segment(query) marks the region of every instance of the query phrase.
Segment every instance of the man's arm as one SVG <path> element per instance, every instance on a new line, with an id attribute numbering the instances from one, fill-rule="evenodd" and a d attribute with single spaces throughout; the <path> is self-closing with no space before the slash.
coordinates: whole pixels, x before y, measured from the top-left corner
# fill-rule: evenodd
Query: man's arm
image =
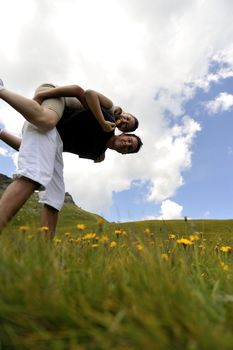
<path id="1" fill-rule="evenodd" d="M 1 140 L 11 147 L 15 149 L 17 151 L 19 150 L 21 143 L 21 138 L 18 137 L 12 134 L 11 134 L 5 130 L 0 129 L 0 140 Z"/>

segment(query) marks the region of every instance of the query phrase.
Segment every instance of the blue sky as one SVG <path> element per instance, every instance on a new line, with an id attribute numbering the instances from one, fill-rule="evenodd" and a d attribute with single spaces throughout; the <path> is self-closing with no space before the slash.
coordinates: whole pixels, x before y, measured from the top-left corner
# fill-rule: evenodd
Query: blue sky
<path id="1" fill-rule="evenodd" d="M 150 219 L 199 218 L 221 219 L 233 217 L 232 201 L 233 147 L 232 137 L 233 77 L 233 27 L 232 20 L 233 2 L 229 0 L 195 0 L 191 2 L 184 0 L 144 0 L 114 0 L 110 2 L 106 0 L 93 1 L 53 0 L 49 2 L 32 0 L 11 0 L 2 6 L 2 20 L 0 24 L 0 39 L 1 75 L 7 87 L 28 97 L 32 97 L 36 87 L 41 83 L 50 82 L 60 85 L 76 84 L 102 92 L 125 110 L 135 114 L 141 122 L 137 132 L 144 142 L 142 150 L 136 155 L 122 156 L 107 150 L 105 161 L 98 165 L 69 154 L 64 154 L 66 188 L 71 194 L 77 204 L 86 210 L 101 214 L 110 221 L 121 221 Z M 20 135 L 24 119 L 4 102 L 0 100 L 0 126 Z M 17 155 L 0 141 L 0 172 L 11 176 L 17 164 Z M 82 15 L 77 23 L 77 15 L 81 10 Z M 16 10 L 12 15 L 12 5 Z"/>
<path id="2" fill-rule="evenodd" d="M 186 113 L 191 115 L 201 124 L 201 130 L 196 137 L 192 147 L 192 164 L 191 168 L 183 173 L 184 184 L 178 188 L 174 196 L 171 196 L 169 199 L 181 205 L 183 209 L 180 217 L 187 216 L 194 219 L 210 218 L 208 219 L 226 219 L 233 218 L 233 183 L 232 179 L 233 171 L 233 138 L 232 134 L 233 126 L 233 111 L 232 107 L 225 111 L 220 111 L 216 114 L 209 114 L 205 106 L 208 101 L 213 100 L 223 91 L 229 94 L 232 94 L 233 78 L 228 78 L 220 81 L 216 84 L 211 84 L 210 89 L 206 92 L 200 89 L 192 100 L 185 104 L 184 108 Z M 115 204 L 111 209 L 110 216 L 115 217 L 119 220 L 136 220 L 140 215 L 152 217 L 161 215 L 161 208 L 160 203 L 154 204 L 145 202 L 146 185 L 134 184 L 131 190 L 114 193 L 114 200 Z"/>

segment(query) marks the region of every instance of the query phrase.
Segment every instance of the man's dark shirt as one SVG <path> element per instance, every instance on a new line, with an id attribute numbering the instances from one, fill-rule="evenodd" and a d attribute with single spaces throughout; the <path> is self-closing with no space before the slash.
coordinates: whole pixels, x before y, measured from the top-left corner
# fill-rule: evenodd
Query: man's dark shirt
<path id="1" fill-rule="evenodd" d="M 90 110 L 80 111 L 66 107 L 61 118 L 57 125 L 57 129 L 63 142 L 63 151 L 73 153 L 79 155 L 79 157 L 84 158 L 96 160 L 100 155 L 106 151 L 107 147 L 106 145 L 108 140 L 114 135 L 114 131 L 110 132 L 104 132 L 96 119 Z M 114 122 L 114 116 L 106 110 L 102 109 L 103 115 L 104 113 L 105 120 L 109 121 Z"/>

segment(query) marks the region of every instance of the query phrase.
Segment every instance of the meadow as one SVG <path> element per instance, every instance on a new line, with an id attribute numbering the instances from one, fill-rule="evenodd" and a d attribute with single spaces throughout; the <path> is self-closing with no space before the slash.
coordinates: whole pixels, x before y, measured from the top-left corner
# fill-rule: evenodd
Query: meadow
<path id="1" fill-rule="evenodd" d="M 233 234 L 233 221 L 192 221 L 187 219 L 174 221 L 154 221 L 127 223 L 108 223 L 100 218 L 87 216 L 74 217 L 70 207 L 67 214 L 63 212 L 56 237 L 51 241 L 46 238 L 47 227 L 38 228 L 23 214 L 6 229 L 0 238 L 0 349 L 61 350 L 65 349 L 76 350 L 92 349 L 117 350 L 177 349 L 181 350 L 220 349 L 233 349 Z"/>

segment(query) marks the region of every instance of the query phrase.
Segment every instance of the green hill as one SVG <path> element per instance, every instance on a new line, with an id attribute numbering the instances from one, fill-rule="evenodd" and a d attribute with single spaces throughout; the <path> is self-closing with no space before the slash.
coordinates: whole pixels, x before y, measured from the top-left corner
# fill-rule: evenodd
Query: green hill
<path id="1" fill-rule="evenodd" d="M 145 231 L 149 232 L 154 235 L 165 235 L 173 233 L 179 236 L 194 234 L 196 232 L 200 232 L 204 235 L 218 234 L 220 236 L 229 237 L 233 235 L 233 220 L 193 220 L 189 219 L 171 220 L 151 220 L 134 222 L 118 223 L 110 223 L 106 220 L 96 214 L 84 210 L 77 206 L 70 195 L 66 193 L 65 203 L 60 213 L 57 231 L 58 233 L 60 232 L 76 230 L 76 225 L 81 223 L 85 225 L 88 231 L 92 230 L 95 231 L 99 229 L 97 223 L 99 219 L 102 219 L 104 223 L 104 229 L 113 231 L 116 229 L 123 229 L 130 233 L 133 236 L 138 233 L 142 234 Z M 41 206 L 38 202 L 38 196 L 36 192 L 24 206 L 8 226 L 10 230 L 26 225 L 35 228 L 38 226 L 39 220 L 39 215 Z M 12 179 L 0 173 L 0 195 L 7 186 L 11 183 Z"/>
<path id="2" fill-rule="evenodd" d="M 80 223 L 90 226 L 96 225 L 97 221 L 101 218 L 106 222 L 106 221 L 98 215 L 84 210 L 77 206 L 74 202 L 70 194 L 66 193 L 64 206 L 61 211 L 59 217 L 58 230 L 59 232 L 59 227 L 68 230 L 73 227 Z M 39 220 L 40 210 L 42 206 L 38 201 L 38 194 L 34 193 L 31 197 L 18 213 L 12 221 L 9 226 L 11 228 L 17 228 L 20 226 L 29 226 L 34 227 L 39 224 Z M 12 181 L 12 179 L 3 174 L 0 174 L 0 197 L 6 188 Z"/>

